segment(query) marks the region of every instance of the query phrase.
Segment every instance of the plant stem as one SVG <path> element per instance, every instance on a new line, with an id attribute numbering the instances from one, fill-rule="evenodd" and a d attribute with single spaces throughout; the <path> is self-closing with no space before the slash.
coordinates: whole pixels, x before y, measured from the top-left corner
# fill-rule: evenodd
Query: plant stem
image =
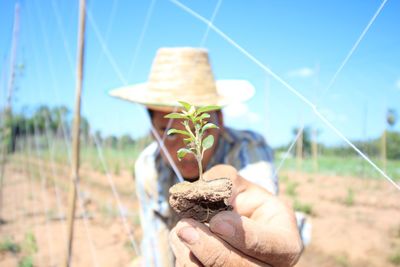
<path id="1" fill-rule="evenodd" d="M 196 156 L 197 162 L 198 162 L 199 174 L 199 180 L 203 181 L 203 172 L 201 160 L 201 157 Z"/>
<path id="2" fill-rule="evenodd" d="M 199 131 L 199 127 L 194 127 L 196 128 L 195 131 L 196 139 L 195 137 L 196 143 L 196 159 L 198 163 L 199 173 L 199 178 L 202 182 L 203 181 L 203 177 L 202 161 L 201 148 L 201 144 L 202 140 Z"/>

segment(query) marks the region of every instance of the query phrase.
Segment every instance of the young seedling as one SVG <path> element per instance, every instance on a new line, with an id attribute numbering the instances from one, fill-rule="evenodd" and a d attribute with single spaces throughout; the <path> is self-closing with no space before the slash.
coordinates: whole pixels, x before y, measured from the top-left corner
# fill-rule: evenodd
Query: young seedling
<path id="1" fill-rule="evenodd" d="M 186 147 L 180 148 L 177 152 L 177 156 L 180 161 L 183 158 L 188 154 L 193 154 L 195 157 L 198 164 L 199 175 L 199 179 L 203 181 L 203 170 L 202 161 L 205 151 L 213 146 L 214 142 L 214 137 L 211 135 L 205 136 L 207 130 L 218 128 L 216 125 L 206 121 L 211 116 L 207 112 L 220 109 L 220 106 L 205 106 L 197 109 L 190 104 L 182 101 L 178 101 L 184 108 L 181 113 L 171 113 L 165 116 L 165 118 L 183 120 L 182 124 L 186 130 L 170 129 L 167 133 L 168 135 L 175 134 L 180 134 L 185 136 L 184 141 Z M 192 130 L 191 126 L 195 128 Z"/>
<path id="2" fill-rule="evenodd" d="M 205 106 L 197 108 L 190 104 L 180 101 L 183 109 L 180 113 L 171 113 L 165 116 L 165 118 L 181 120 L 184 130 L 174 129 L 170 129 L 167 133 L 168 135 L 175 134 L 183 135 L 184 146 L 177 151 L 177 156 L 179 160 L 183 159 L 187 154 L 193 154 L 197 162 L 199 173 L 199 179 L 194 182 L 185 181 L 174 185 L 169 189 L 170 195 L 169 202 L 171 206 L 180 218 L 192 218 L 201 222 L 209 222 L 211 218 L 219 212 L 225 210 L 231 210 L 232 206 L 229 205 L 228 200 L 232 193 L 232 182 L 229 178 L 223 177 L 206 181 L 203 176 L 203 170 L 202 161 L 205 151 L 213 146 L 214 142 L 214 138 L 212 134 L 207 135 L 207 129 L 219 129 L 216 125 L 207 121 L 210 117 L 209 110 L 210 112 L 221 108 L 217 106 Z"/>

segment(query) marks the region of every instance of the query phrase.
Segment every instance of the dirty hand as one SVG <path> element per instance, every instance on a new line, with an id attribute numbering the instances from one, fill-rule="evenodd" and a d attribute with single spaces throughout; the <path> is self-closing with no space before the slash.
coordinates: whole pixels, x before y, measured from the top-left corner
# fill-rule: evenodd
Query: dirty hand
<path id="1" fill-rule="evenodd" d="M 226 165 L 217 165 L 204 174 L 205 179 L 228 177 L 233 180 L 233 191 L 229 202 L 235 210 L 221 212 L 212 218 L 208 227 L 204 224 L 191 219 L 181 219 L 170 233 L 170 243 L 176 258 L 176 266 L 270 266 L 277 267 L 292 266 L 297 262 L 302 250 L 302 243 L 298 231 L 293 211 L 280 200 L 261 187 L 242 178 L 233 167 Z"/>

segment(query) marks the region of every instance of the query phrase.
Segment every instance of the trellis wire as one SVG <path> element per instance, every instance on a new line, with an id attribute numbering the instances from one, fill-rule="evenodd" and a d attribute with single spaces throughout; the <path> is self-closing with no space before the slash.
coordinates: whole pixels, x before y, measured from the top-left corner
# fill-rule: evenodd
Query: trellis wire
<path id="1" fill-rule="evenodd" d="M 327 93 L 333 85 L 335 82 L 338 76 L 353 54 L 355 50 L 356 50 L 368 31 L 382 10 L 385 5 L 387 1 L 388 0 L 383 0 L 381 4 L 378 9 L 370 20 L 357 40 L 337 70 L 333 76 L 331 80 L 328 85 L 322 92 L 323 95 Z"/>
<path id="2" fill-rule="evenodd" d="M 86 215 L 87 213 L 85 209 L 82 205 L 82 197 L 77 189 L 78 193 L 78 200 L 84 215 L 83 216 L 84 227 L 88 241 L 94 266 L 98 266 L 96 251 L 94 247 L 93 239 L 90 233 L 90 228 L 89 230 L 90 225 L 88 219 Z M 59 111 L 60 120 L 59 124 L 60 123 L 59 127 L 62 127 L 63 134 L 62 132 L 64 142 L 66 146 L 68 160 L 71 162 L 71 154 L 68 140 L 67 139 L 67 135 L 65 129 L 63 117 Z M 49 58 L 50 57 L 47 34 L 43 27 L 43 23 L 39 22 L 41 26 L 41 29 L 45 45 L 45 49 L 48 59 L 48 63 L 50 70 L 53 67 L 52 62 Z M 50 71 L 50 75 L 52 79 L 54 85 L 53 90 L 57 99 L 59 99 L 58 88 L 59 88 L 53 71 Z M 52 166 L 53 174 L 56 177 L 54 166 L 54 141 L 53 143 L 51 155 L 51 162 Z M 46 126 L 47 138 L 49 149 L 50 147 L 50 138 L 48 132 L 48 117 L 46 117 Z M 33 54 L 38 63 L 35 51 L 34 50 L 32 54 Z M 38 72 L 36 69 L 37 73 L 37 77 L 40 77 Z M 39 92 L 41 95 L 41 91 L 39 87 Z M 40 15 L 39 16 L 39 20 L 41 20 Z M 59 196 L 56 197 L 59 199 Z"/>
<path id="3" fill-rule="evenodd" d="M 318 110 L 316 105 L 309 100 L 269 68 L 251 54 L 218 28 L 205 18 L 200 15 L 180 2 L 176 0 L 169 0 L 195 18 L 210 26 L 213 30 L 230 44 L 237 49 L 254 63 L 262 69 L 271 76 L 295 95 L 308 106 L 309 106 L 316 116 L 329 128 L 352 148 L 377 171 L 393 185 L 397 189 L 400 191 L 400 185 L 399 185 L 373 162 L 346 137 L 328 120 Z"/>

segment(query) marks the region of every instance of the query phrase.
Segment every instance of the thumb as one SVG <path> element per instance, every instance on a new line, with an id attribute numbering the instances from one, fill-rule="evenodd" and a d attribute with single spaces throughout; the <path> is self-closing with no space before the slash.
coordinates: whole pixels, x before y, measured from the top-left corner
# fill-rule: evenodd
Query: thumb
<path id="1" fill-rule="evenodd" d="M 204 266 L 212 266 L 216 267 L 221 266 L 241 266 L 245 267 L 266 266 L 267 265 L 253 258 L 247 256 L 224 242 L 217 236 L 211 232 L 207 226 L 191 219 L 184 219 L 177 223 L 176 230 L 177 236 L 181 241 L 190 251 L 199 262 Z"/>
<path id="2" fill-rule="evenodd" d="M 302 249 L 302 244 L 293 240 L 298 240 L 295 233 L 284 227 L 275 226 L 268 226 L 268 222 L 257 222 L 231 211 L 223 211 L 212 218 L 210 222 L 210 230 L 233 247 L 245 254 L 274 266 L 286 266 L 288 262 L 294 265 L 297 261 Z"/>

